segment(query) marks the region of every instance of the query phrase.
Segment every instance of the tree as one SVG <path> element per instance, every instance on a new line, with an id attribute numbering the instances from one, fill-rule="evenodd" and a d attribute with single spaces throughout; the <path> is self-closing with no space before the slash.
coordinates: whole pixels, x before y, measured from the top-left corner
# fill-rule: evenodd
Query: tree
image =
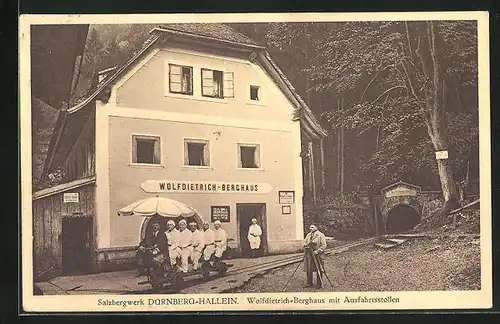
<path id="1" fill-rule="evenodd" d="M 352 156 L 353 164 L 364 174 L 356 180 L 373 178 L 379 183 L 391 180 L 401 175 L 418 179 L 423 174 L 436 173 L 448 209 L 456 204 L 458 197 L 454 172 L 462 169 L 465 162 L 478 145 L 477 98 L 477 42 L 475 21 L 424 21 L 420 22 L 356 22 L 323 24 L 277 24 L 269 31 L 272 47 L 282 48 L 294 43 L 303 28 L 309 28 L 313 55 L 303 72 L 309 74 L 315 91 L 328 95 L 330 107 L 325 107 L 325 116 L 333 129 L 339 128 L 341 121 L 352 132 L 349 145 L 360 145 L 357 158 Z M 434 151 L 449 150 L 450 160 L 435 160 Z M 340 97 L 345 100 L 347 109 L 341 114 L 333 108 Z"/>

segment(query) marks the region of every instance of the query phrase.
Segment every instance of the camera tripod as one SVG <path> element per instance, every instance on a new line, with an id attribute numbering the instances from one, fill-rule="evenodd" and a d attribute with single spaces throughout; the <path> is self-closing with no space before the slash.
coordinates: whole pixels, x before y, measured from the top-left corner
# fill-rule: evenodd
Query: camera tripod
<path id="1" fill-rule="evenodd" d="M 322 277 L 323 275 L 324 274 L 328 281 L 331 287 L 333 288 L 333 285 L 324 268 L 318 260 L 317 257 L 310 248 L 306 248 L 306 253 L 310 253 L 311 256 L 314 262 L 317 272 L 317 277 L 320 284 L 322 285 L 323 281 Z M 298 269 L 305 259 L 305 256 L 304 256 L 295 269 L 286 284 L 281 291 L 283 292 L 288 286 L 295 274 Z"/>

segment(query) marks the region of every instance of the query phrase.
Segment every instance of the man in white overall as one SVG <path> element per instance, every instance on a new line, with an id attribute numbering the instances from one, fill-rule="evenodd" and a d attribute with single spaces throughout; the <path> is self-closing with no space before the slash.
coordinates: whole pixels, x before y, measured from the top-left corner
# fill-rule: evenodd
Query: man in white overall
<path id="1" fill-rule="evenodd" d="M 189 225 L 189 229 L 191 230 L 192 234 L 191 244 L 192 248 L 192 253 L 191 258 L 193 262 L 193 270 L 196 270 L 200 268 L 200 261 L 205 244 L 204 243 L 204 233 L 198 230 L 198 226 L 196 222 L 190 222 Z"/>
<path id="2" fill-rule="evenodd" d="M 185 273 L 188 273 L 189 259 L 192 254 L 192 248 L 191 243 L 192 237 L 192 233 L 187 227 L 187 223 L 184 219 L 179 222 L 179 230 L 180 230 L 179 234 L 180 240 L 179 238 L 180 258 L 181 256 L 180 270 Z"/>
<path id="3" fill-rule="evenodd" d="M 227 247 L 227 235 L 224 229 L 221 228 L 221 222 L 218 220 L 214 222 L 214 226 L 215 230 L 213 231 L 214 235 L 215 249 L 215 253 L 214 255 L 217 262 L 221 259 L 224 252 L 226 251 Z"/>
<path id="4" fill-rule="evenodd" d="M 251 221 L 252 223 L 249 228 L 247 237 L 250 245 L 251 253 L 251 257 L 256 257 L 260 248 L 262 231 L 261 227 L 257 224 L 257 220 L 258 219 L 254 218 Z"/>
<path id="5" fill-rule="evenodd" d="M 203 225 L 204 233 L 203 231 L 204 239 L 204 243 L 205 245 L 203 251 L 203 259 L 208 262 L 214 253 L 215 252 L 215 248 L 214 233 L 210 228 L 210 223 L 206 220 Z"/>
<path id="6" fill-rule="evenodd" d="M 171 265 L 173 266 L 177 264 L 177 259 L 180 258 L 179 240 L 180 240 L 179 232 L 175 227 L 175 223 L 172 219 L 167 222 L 167 229 L 165 233 L 167 237 L 169 254 Z"/>

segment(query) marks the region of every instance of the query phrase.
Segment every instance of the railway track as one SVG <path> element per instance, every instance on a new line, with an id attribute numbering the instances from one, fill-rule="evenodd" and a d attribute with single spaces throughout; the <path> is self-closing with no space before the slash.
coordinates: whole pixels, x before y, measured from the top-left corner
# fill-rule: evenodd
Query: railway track
<path id="1" fill-rule="evenodd" d="M 293 264 L 302 261 L 303 257 L 303 253 L 298 253 L 288 257 L 278 260 L 267 261 L 255 266 L 255 265 L 245 267 L 233 270 L 230 269 L 225 277 L 242 274 L 247 274 L 266 271 L 277 268 Z M 353 247 L 364 245 L 379 239 L 379 237 L 374 237 L 365 239 L 351 243 L 340 245 L 335 247 L 329 248 L 325 251 L 325 255 L 335 254 L 343 252 Z"/>
<path id="2" fill-rule="evenodd" d="M 263 262 L 257 265 L 251 265 L 236 269 L 230 268 L 224 277 L 213 277 L 213 279 L 206 282 L 202 281 L 202 276 L 198 274 L 186 277 L 184 289 L 199 285 L 208 284 L 216 282 L 219 280 L 226 280 L 238 275 L 249 275 L 267 271 L 296 263 L 301 262 L 303 258 L 303 253 L 296 253 L 278 260 L 274 260 Z M 325 251 L 325 255 L 330 255 L 344 252 L 349 249 L 357 246 L 361 246 L 380 239 L 380 237 L 373 237 L 371 238 L 365 239 L 350 243 L 329 248 Z M 145 294 L 156 293 L 175 293 L 169 288 L 163 288 L 160 292 L 149 289 L 138 292 L 131 292 L 134 294 L 141 293 Z M 230 260 L 227 260 L 230 264 Z"/>

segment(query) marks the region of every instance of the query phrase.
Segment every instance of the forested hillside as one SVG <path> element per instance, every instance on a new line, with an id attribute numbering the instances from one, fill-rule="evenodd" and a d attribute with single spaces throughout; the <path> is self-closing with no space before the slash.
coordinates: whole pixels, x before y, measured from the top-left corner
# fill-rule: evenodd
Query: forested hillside
<path id="1" fill-rule="evenodd" d="M 326 147 L 327 173 L 327 184 L 330 193 L 357 191 L 375 193 L 390 182 L 401 180 L 421 185 L 424 189 L 445 190 L 455 196 L 455 185 L 464 187 L 472 192 L 477 191 L 479 163 L 478 156 L 477 42 L 476 27 L 473 22 L 414 23 L 392 22 L 354 23 L 284 23 L 228 24 L 233 28 L 265 45 L 277 63 L 323 124 L 330 134 Z M 143 45 L 154 25 L 90 25 L 79 84 L 72 97 L 75 101 L 92 87 L 92 80 L 98 71 L 121 64 Z M 40 153 L 44 150 L 52 114 L 49 112 L 46 123 L 40 123 Z M 442 165 L 436 162 L 434 152 L 438 150 L 449 150 L 450 159 Z M 343 142 L 344 162 L 338 160 Z M 341 142 L 338 137 L 341 128 L 344 134 Z M 344 174 L 343 184 L 339 180 L 339 172 Z"/>

